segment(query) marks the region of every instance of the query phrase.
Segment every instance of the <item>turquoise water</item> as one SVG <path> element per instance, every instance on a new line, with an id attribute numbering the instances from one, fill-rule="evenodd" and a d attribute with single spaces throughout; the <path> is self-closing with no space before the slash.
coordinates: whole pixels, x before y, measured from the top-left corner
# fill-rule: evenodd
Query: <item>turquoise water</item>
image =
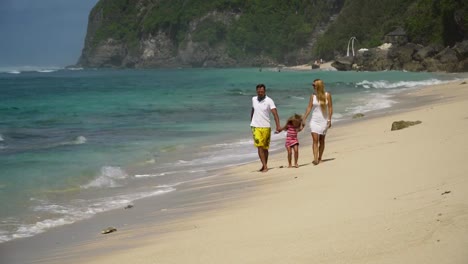
<path id="1" fill-rule="evenodd" d="M 218 168 L 254 161 L 258 158 L 250 140 L 250 119 L 251 97 L 255 95 L 255 84 L 266 83 L 267 94 L 275 100 L 282 122 L 295 113 L 303 113 L 307 105 L 313 79 L 320 78 L 325 81 L 327 90 L 333 94 L 335 112 L 334 123 L 349 118 L 352 114 L 390 107 L 394 104 L 393 95 L 406 89 L 442 82 L 454 77 L 433 75 L 428 73 L 382 72 L 293 71 L 268 69 L 174 69 L 167 70 L 45 70 L 24 72 L 14 71 L 0 72 L 0 227 L 0 242 L 36 234 L 58 225 L 69 224 L 104 211 L 122 207 L 136 199 L 177 191 L 177 185 L 183 182 L 214 175 Z M 273 135 L 272 150 L 282 150 L 284 134 Z"/>

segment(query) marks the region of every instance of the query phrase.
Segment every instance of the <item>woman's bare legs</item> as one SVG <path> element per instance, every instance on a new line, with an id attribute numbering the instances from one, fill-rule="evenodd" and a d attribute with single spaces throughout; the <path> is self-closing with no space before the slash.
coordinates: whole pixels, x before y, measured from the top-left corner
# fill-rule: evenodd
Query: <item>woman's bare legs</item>
<path id="1" fill-rule="evenodd" d="M 315 165 L 317 165 L 319 162 L 319 134 L 315 133 L 311 133 L 313 142 L 312 147 L 312 148 L 314 159 L 312 163 Z"/>
<path id="2" fill-rule="evenodd" d="M 327 135 L 319 135 L 319 149 L 318 162 L 320 163 L 322 159 L 322 157 L 325 147 L 325 136 Z"/>

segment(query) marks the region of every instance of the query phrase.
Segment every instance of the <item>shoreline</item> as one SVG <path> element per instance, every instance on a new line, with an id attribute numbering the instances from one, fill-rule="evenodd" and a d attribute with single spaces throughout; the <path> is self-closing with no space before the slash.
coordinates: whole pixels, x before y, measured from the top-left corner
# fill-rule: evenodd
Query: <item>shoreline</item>
<path id="1" fill-rule="evenodd" d="M 325 62 L 319 65 L 319 68 L 313 69 L 311 64 L 303 64 L 303 65 L 287 66 L 282 68 L 286 70 L 301 71 L 310 71 L 315 70 L 313 71 L 319 70 L 323 70 L 328 71 L 326 70 L 336 71 L 336 69 L 330 65 L 334 62 L 332 61 L 327 61 L 329 62 Z"/>
<path id="2" fill-rule="evenodd" d="M 300 169 L 279 168 L 287 162 L 283 152 L 273 154 L 270 162 L 272 169 L 266 174 L 254 173 L 258 162 L 254 162 L 225 170 L 225 175 L 200 180 L 184 186 L 178 194 L 185 194 L 185 198 L 178 199 L 179 208 L 162 208 L 152 204 L 156 199 L 149 198 L 135 202 L 136 207 L 128 210 L 114 210 L 73 225 L 60 227 L 29 239 L 35 241 L 12 241 L 5 247 L 1 246 L 0 255 L 5 256 L 3 252 L 11 252 L 24 246 L 35 247 L 33 252 L 29 252 L 31 259 L 41 263 L 99 263 L 113 263 L 121 257 L 125 258 L 132 254 L 146 256 L 151 245 L 161 248 L 167 240 L 176 247 L 180 238 L 195 232 L 201 227 L 208 232 L 214 228 L 219 232 L 219 237 L 214 235 L 206 237 L 207 243 L 216 248 L 217 240 L 232 239 L 237 242 L 237 234 L 225 226 L 220 227 L 216 222 L 212 222 L 211 217 L 221 218 L 221 223 L 233 224 L 231 219 L 226 219 L 224 215 L 234 215 L 239 216 L 239 212 L 253 212 L 257 210 L 275 215 L 266 209 L 277 206 L 286 211 L 293 210 L 295 216 L 300 217 L 309 215 L 300 205 L 297 212 L 291 208 L 283 208 L 288 204 L 299 204 L 300 199 L 292 202 L 289 196 L 283 197 L 277 191 L 283 191 L 292 196 L 307 197 L 303 187 L 297 186 L 296 181 L 305 180 L 304 184 L 310 187 L 315 187 L 315 181 L 307 178 L 308 170 L 316 169 L 321 173 L 326 173 L 329 168 L 342 159 L 352 159 L 354 155 L 346 155 L 350 150 L 361 151 L 369 146 L 359 131 L 352 129 L 365 124 L 376 132 L 375 123 L 397 116 L 405 115 L 446 105 L 462 99 L 454 99 L 449 96 L 442 97 L 437 93 L 443 93 L 440 87 L 461 88 L 454 85 L 463 81 L 457 81 L 452 83 L 418 89 L 401 96 L 402 104 L 407 103 L 407 109 L 397 109 L 398 104 L 389 109 L 383 109 L 381 113 L 370 114 L 360 119 L 345 121 L 334 126 L 327 140 L 326 158 L 331 155 L 331 160 L 315 167 L 305 162 L 311 157 L 310 144 L 310 136 L 301 136 Z M 264 216 L 255 214 L 252 220 L 257 223 L 256 227 L 265 232 L 278 232 L 292 228 L 289 224 L 273 220 L 277 226 L 272 226 Z M 104 228 L 107 220 L 121 218 L 117 233 L 104 236 L 98 233 Z M 242 233 L 250 240 L 250 236 L 246 232 L 256 234 L 256 229 L 249 229 L 243 219 L 239 219 L 242 228 L 236 231 Z M 317 183 L 328 190 L 333 190 L 333 183 L 338 185 L 340 181 L 330 182 L 322 179 Z M 376 139 L 376 147 L 392 146 L 386 140 Z M 199 199 L 197 204 L 192 204 L 192 198 L 199 194 L 207 200 Z M 336 144 L 347 143 L 347 148 L 336 151 Z M 311 233 L 318 232 L 307 227 L 299 221 L 298 225 Z M 188 252 L 192 252 L 185 257 L 187 262 L 196 251 L 183 247 Z M 254 246 L 260 247 L 261 238 L 254 237 Z M 408 128 L 402 132 L 419 130 L 422 125 Z M 232 263 L 239 263 L 243 260 L 232 256 Z M 265 226 L 258 226 L 259 219 L 265 220 Z M 357 142 L 350 142 L 350 136 L 357 136 Z M 175 197 L 169 194 L 164 198 L 169 201 Z M 319 194 L 329 197 L 323 190 L 319 188 Z M 320 201 L 321 195 L 309 194 Z M 233 243 L 233 250 L 243 243 Z M 75 234 L 75 238 L 66 237 L 66 234 Z M 344 232 L 349 231 L 340 225 L 340 230 Z M 124 246 L 130 241 L 137 245 Z M 416 102 L 410 102 L 415 98 L 421 98 Z M 388 133 L 389 125 L 383 128 Z M 44 238 L 49 245 L 42 244 Z M 58 251 L 52 250 L 58 244 Z M 169 261 L 169 255 L 163 253 Z M 48 252 L 41 254 L 41 249 Z M 148 259 L 145 263 L 153 263 Z M 297 219 L 287 219 L 293 222 Z M 320 202 L 316 202 L 320 209 Z M 310 240 L 303 243 L 310 244 Z M 320 224 L 327 225 L 326 221 Z M 347 172 L 345 168 L 341 173 Z M 461 94 L 466 97 L 466 92 Z"/>

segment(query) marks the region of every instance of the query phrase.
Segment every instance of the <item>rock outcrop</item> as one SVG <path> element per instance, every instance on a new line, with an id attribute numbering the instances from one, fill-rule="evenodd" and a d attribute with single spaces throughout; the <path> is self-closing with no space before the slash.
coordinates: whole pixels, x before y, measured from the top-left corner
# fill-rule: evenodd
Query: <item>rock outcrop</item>
<path id="1" fill-rule="evenodd" d="M 444 47 L 433 44 L 426 46 L 410 43 L 399 46 L 392 46 L 387 49 L 378 48 L 373 48 L 360 52 L 354 57 L 338 57 L 332 65 L 338 70 L 356 70 L 371 71 L 394 70 L 419 71 L 440 72 L 464 72 L 468 71 L 468 40 L 457 43 L 452 47 Z"/>

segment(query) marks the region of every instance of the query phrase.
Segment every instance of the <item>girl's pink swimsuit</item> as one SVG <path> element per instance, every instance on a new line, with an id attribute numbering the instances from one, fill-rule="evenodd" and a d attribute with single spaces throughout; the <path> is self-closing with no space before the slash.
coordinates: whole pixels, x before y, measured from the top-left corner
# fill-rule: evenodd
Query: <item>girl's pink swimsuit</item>
<path id="1" fill-rule="evenodd" d="M 295 146 L 293 145 L 299 144 L 297 137 L 297 130 L 293 125 L 289 124 L 288 123 L 287 129 L 287 133 L 285 146 L 288 147 Z"/>

